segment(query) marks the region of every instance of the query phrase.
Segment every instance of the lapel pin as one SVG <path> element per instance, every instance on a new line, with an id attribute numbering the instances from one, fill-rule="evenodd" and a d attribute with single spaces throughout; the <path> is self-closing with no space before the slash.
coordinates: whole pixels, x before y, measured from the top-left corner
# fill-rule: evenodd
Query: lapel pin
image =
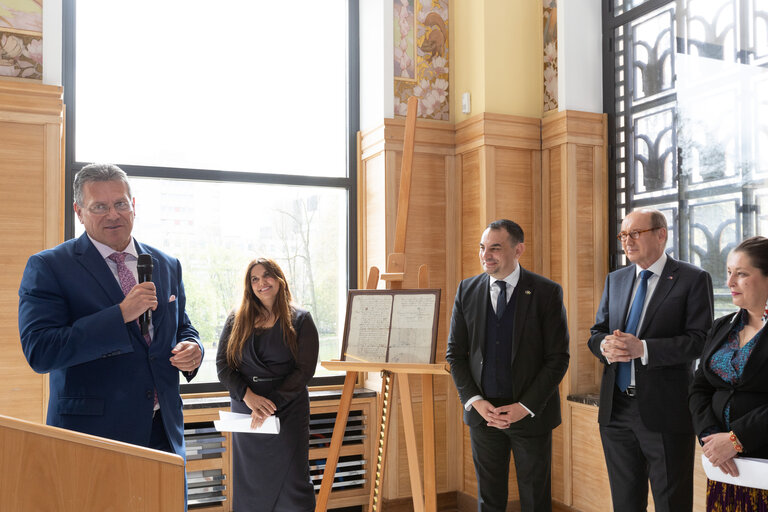
<path id="1" fill-rule="evenodd" d="M 529 290 L 525 290 L 525 293 L 526 295 L 530 295 L 532 292 Z"/>
<path id="2" fill-rule="evenodd" d="M 673 280 L 673 276 L 669 275 L 671 276 L 668 276 L 668 278 L 669 280 Z"/>

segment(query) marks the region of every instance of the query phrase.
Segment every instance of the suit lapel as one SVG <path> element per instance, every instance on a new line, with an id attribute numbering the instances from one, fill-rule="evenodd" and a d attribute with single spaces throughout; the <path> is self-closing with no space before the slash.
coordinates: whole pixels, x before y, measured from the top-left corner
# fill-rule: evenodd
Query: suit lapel
<path id="1" fill-rule="evenodd" d="M 490 277 L 485 273 L 478 275 L 478 281 L 477 285 L 480 293 L 471 293 L 466 296 L 471 301 L 466 310 L 475 312 L 479 321 L 474 324 L 477 326 L 472 339 L 480 341 L 480 346 L 484 359 L 485 355 L 485 343 L 480 340 L 485 340 L 487 327 L 487 318 L 490 299 L 489 298 Z"/>
<path id="2" fill-rule="evenodd" d="M 123 301 L 124 295 L 119 284 L 115 278 L 106 262 L 99 252 L 91 242 L 86 233 L 79 237 L 75 243 L 75 252 L 77 261 L 86 271 L 92 275 L 97 286 L 102 289 L 113 304 L 118 304 Z"/>
<path id="3" fill-rule="evenodd" d="M 642 324 L 638 330 L 638 339 L 646 326 L 651 322 L 654 315 L 676 283 L 677 279 L 678 264 L 675 260 L 668 256 L 667 261 L 663 269 L 647 307 L 644 315 Z"/>
<path id="4" fill-rule="evenodd" d="M 764 326 L 760 332 L 759 338 L 756 340 L 755 345 L 746 362 L 741 380 L 743 382 L 752 382 L 756 376 L 754 372 L 761 370 L 762 367 L 768 359 L 768 329 Z"/>
<path id="5" fill-rule="evenodd" d="M 636 270 L 633 264 L 619 271 L 615 279 L 615 284 L 613 292 L 616 300 L 612 300 L 609 306 L 610 310 L 609 312 L 612 325 L 612 330 L 617 329 L 622 330 L 624 329 L 630 301 L 635 279 Z"/>
<path id="6" fill-rule="evenodd" d="M 535 292 L 528 273 L 520 266 L 520 277 L 514 293 L 516 293 L 513 330 L 511 354 L 511 359 L 510 364 L 513 364 L 515 359 L 522 335 L 523 331 L 524 323 L 527 317 L 528 311 Z"/>

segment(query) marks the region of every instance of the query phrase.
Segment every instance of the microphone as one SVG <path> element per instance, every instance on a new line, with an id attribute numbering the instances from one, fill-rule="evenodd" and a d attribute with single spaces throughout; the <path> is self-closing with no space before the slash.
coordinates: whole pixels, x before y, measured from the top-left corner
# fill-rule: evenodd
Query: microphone
<path id="1" fill-rule="evenodd" d="M 139 283 L 148 282 L 152 281 L 153 264 L 151 255 L 147 254 L 139 254 L 137 265 L 138 279 Z M 142 335 L 147 335 L 149 332 L 149 326 L 151 319 L 151 310 L 148 309 L 140 316 L 139 321 Z"/>

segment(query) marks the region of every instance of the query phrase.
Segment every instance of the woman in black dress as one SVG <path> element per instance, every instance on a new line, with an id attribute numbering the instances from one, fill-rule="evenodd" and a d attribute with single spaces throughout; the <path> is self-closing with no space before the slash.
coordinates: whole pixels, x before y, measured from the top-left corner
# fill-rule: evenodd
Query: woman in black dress
<path id="1" fill-rule="evenodd" d="M 280 434 L 233 433 L 233 511 L 238 512 L 292 512 L 313 511 L 315 506 L 314 488 L 310 480 L 308 458 L 309 426 L 309 400 L 307 386 L 315 371 L 318 354 L 318 333 L 309 312 L 292 306 L 289 288 L 282 270 L 274 261 L 261 258 L 251 262 L 246 273 L 243 299 L 239 309 L 229 316 L 220 338 L 216 361 L 219 380 L 230 391 L 232 412 L 252 414 L 252 427 L 259 427 L 269 415 L 275 414 L 280 420 Z"/>

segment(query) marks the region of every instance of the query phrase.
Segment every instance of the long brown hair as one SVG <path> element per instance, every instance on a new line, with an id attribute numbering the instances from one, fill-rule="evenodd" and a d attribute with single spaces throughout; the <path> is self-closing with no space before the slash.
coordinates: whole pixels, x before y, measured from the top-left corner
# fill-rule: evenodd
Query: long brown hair
<path id="1" fill-rule="evenodd" d="M 293 356 L 297 359 L 297 336 L 292 324 L 291 294 L 284 273 L 278 264 L 272 260 L 265 258 L 258 258 L 249 263 L 245 276 L 243 299 L 240 306 L 235 314 L 233 327 L 229 337 L 226 355 L 229 366 L 236 369 L 240 363 L 245 343 L 250 337 L 255 327 L 263 325 L 268 321 L 270 312 L 254 293 L 250 281 L 252 269 L 257 265 L 262 265 L 265 269 L 265 275 L 274 278 L 279 284 L 279 289 L 271 313 L 275 315 L 276 321 L 280 323 L 284 334 L 283 339 Z"/>

